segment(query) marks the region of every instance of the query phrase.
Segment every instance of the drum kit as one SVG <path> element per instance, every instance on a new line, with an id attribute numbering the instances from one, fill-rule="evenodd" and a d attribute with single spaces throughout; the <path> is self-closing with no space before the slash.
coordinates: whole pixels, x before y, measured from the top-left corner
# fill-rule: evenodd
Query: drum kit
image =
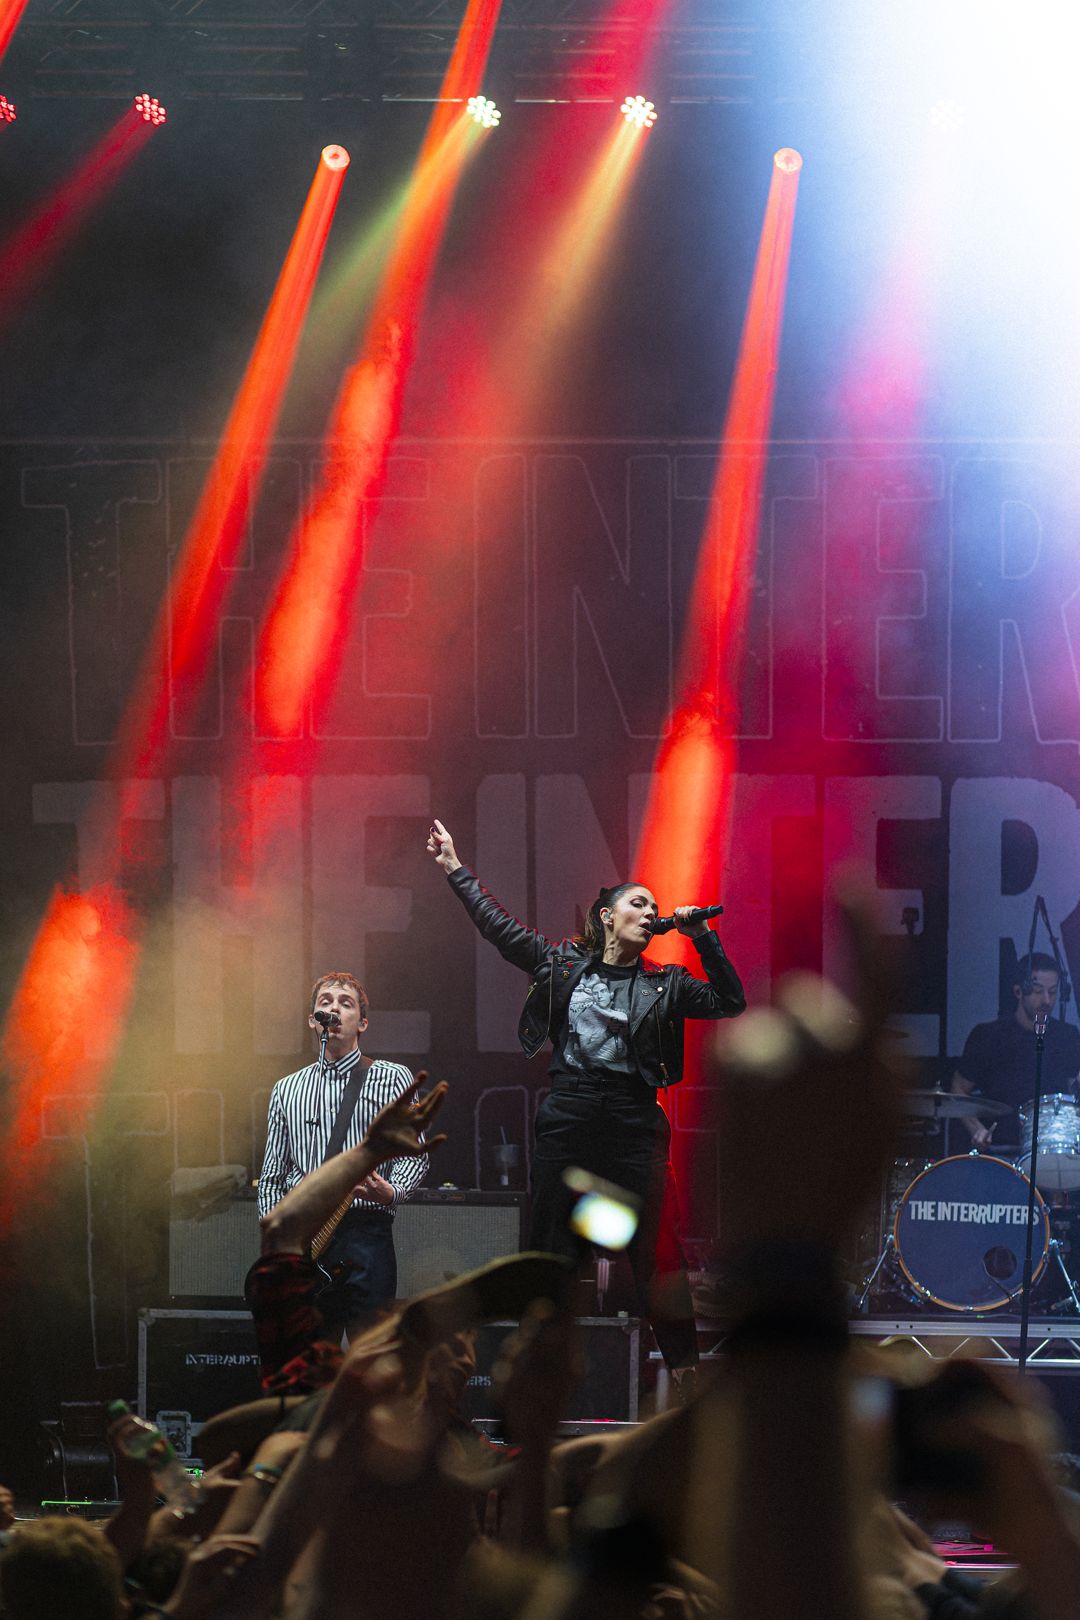
<path id="1" fill-rule="evenodd" d="M 910 1157 L 894 1161 L 884 1180 L 876 1232 L 876 1257 L 855 1296 L 856 1310 L 867 1313 L 871 1301 L 892 1311 L 910 1305 L 967 1315 L 1019 1309 L 1025 1263 L 1032 1154 L 1032 1100 L 1018 1112 L 1022 1128 L 1021 1153 L 1015 1160 L 977 1151 L 943 1157 Z M 1040 1097 L 1032 1242 L 1032 1289 L 1058 1275 L 1065 1294 L 1045 1310 L 1080 1315 L 1080 1294 L 1066 1264 L 1071 1229 L 1080 1217 L 1080 1200 L 1069 1201 L 1080 1189 L 1080 1105 L 1071 1094 L 1045 1094 Z M 943 1141 L 946 1121 L 977 1115 L 987 1121 L 1012 1113 L 1009 1104 L 927 1088 L 907 1091 L 904 1110 L 925 1136 Z"/>

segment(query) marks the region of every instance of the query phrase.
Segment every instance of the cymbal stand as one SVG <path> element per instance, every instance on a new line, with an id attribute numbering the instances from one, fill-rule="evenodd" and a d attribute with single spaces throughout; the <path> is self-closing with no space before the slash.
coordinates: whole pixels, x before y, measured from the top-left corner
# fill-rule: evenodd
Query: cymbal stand
<path id="1" fill-rule="evenodd" d="M 893 1251 L 895 1247 L 895 1239 L 894 1232 L 890 1229 L 886 1234 L 874 1267 L 865 1281 L 861 1291 L 855 1299 L 855 1308 L 859 1315 L 865 1315 L 867 1311 L 870 1292 L 885 1263 L 886 1259 Z"/>
<path id="2" fill-rule="evenodd" d="M 1062 1311 L 1070 1303 L 1075 1314 L 1080 1315 L 1080 1300 L 1074 1280 L 1066 1267 L 1062 1254 L 1062 1243 L 1057 1237 L 1051 1237 L 1049 1244 L 1049 1250 L 1057 1264 L 1065 1283 L 1067 1290 L 1067 1298 L 1060 1301 L 1050 1309 L 1054 1312 Z"/>

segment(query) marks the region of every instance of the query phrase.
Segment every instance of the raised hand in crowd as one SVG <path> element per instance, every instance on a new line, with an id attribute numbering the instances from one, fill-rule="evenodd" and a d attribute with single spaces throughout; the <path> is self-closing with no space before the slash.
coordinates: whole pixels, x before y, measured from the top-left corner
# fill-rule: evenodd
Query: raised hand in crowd
<path id="1" fill-rule="evenodd" d="M 891 1002 L 881 966 L 870 886 L 850 871 L 836 895 L 855 976 L 854 1002 L 829 982 L 802 972 L 783 979 L 771 1008 L 756 1008 L 720 1029 L 714 1051 L 718 1085 L 718 1187 L 720 1240 L 728 1256 L 742 1256 L 759 1243 L 814 1243 L 831 1256 L 862 1215 L 891 1150 L 900 1119 L 900 1101 L 907 1073 L 885 1028 Z M 784 1197 L 762 1198 L 759 1157 L 747 1146 L 768 1142 L 769 1174 Z"/>
<path id="2" fill-rule="evenodd" d="M 987 1613 L 1006 1613 L 1006 1593 L 1023 1594 L 1015 1613 L 1030 1612 L 1040 1620 L 1074 1620 L 1080 1609 L 1080 1502 L 1064 1490 L 1053 1455 L 1062 1446 L 1059 1426 L 1039 1385 L 981 1361 L 946 1362 L 934 1380 L 933 1416 L 925 1419 L 920 1441 L 941 1459 L 942 1479 L 950 1472 L 965 1483 L 947 1485 L 928 1480 L 918 1493 L 920 1503 L 933 1518 L 966 1522 L 1021 1566 L 1018 1580 L 1010 1577 L 1000 1594 L 989 1589 L 984 1602 Z"/>
<path id="3" fill-rule="evenodd" d="M 550 1550 L 547 1491 L 551 1453 L 559 1425 L 569 1407 L 571 1397 L 585 1370 L 577 1326 L 567 1308 L 542 1299 L 529 1307 L 518 1329 L 507 1337 L 493 1371 L 493 1395 L 510 1438 L 521 1450 L 503 1521 L 507 1539 L 524 1550 L 538 1554 Z"/>
<path id="4" fill-rule="evenodd" d="M 306 1434 L 297 1430 L 277 1429 L 263 1439 L 243 1474 L 216 1527 L 218 1535 L 239 1535 L 251 1530 L 268 1502 L 272 1493 L 306 1442 Z"/>
<path id="5" fill-rule="evenodd" d="M 257 1555 L 259 1548 L 254 1538 L 240 1535 L 217 1534 L 191 1548 L 175 1592 L 158 1611 L 172 1620 L 222 1620 L 231 1613 L 231 1599 L 238 1575 L 248 1561 Z"/>
<path id="6" fill-rule="evenodd" d="M 111 1447 L 119 1500 L 119 1506 L 105 1526 L 105 1533 L 119 1555 L 122 1566 L 126 1569 L 145 1544 L 151 1521 L 156 1511 L 158 1495 L 151 1470 L 146 1460 L 129 1456 L 121 1443 L 126 1435 L 140 1428 L 135 1414 L 127 1413 L 111 1421 L 105 1435 Z"/>
<path id="7" fill-rule="evenodd" d="M 802 973 L 781 983 L 773 1008 L 752 1012 L 722 1031 L 715 1057 L 719 1115 L 719 1220 L 728 1269 L 730 1334 L 727 1343 L 737 1448 L 731 1517 L 720 1565 L 736 1613 L 799 1620 L 865 1620 L 869 1599 L 856 1555 L 855 1499 L 864 1493 L 851 1456 L 846 1304 L 837 1269 L 837 1251 L 878 1182 L 896 1131 L 903 1080 L 884 1030 L 890 1003 L 880 967 L 870 886 L 851 877 L 837 896 L 856 978 L 852 1002 L 833 985 Z M 701 1490 L 722 1469 L 732 1430 L 727 1420 L 705 1439 Z M 749 1145 L 769 1143 L 769 1172 L 784 1197 L 762 1198 L 759 1161 Z M 703 1504 L 690 1508 L 701 1522 Z"/>
<path id="8" fill-rule="evenodd" d="M 367 1132 L 363 1145 L 374 1158 L 376 1164 L 400 1157 L 417 1157 L 447 1142 L 446 1134 L 426 1135 L 430 1126 L 440 1109 L 449 1089 L 447 1082 L 440 1082 L 423 1096 L 417 1095 L 429 1076 L 420 1070 L 414 1083 L 376 1115 Z"/>

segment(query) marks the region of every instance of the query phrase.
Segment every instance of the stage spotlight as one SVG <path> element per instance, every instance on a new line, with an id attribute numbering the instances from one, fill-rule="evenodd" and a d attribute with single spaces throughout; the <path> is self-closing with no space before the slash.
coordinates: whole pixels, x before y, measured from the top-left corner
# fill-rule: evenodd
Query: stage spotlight
<path id="1" fill-rule="evenodd" d="M 144 121 L 156 127 L 162 125 L 166 122 L 166 109 L 157 98 L 141 92 L 134 100 L 134 109 L 137 115 Z"/>
<path id="2" fill-rule="evenodd" d="M 342 170 L 348 167 L 350 162 L 350 156 L 346 149 L 339 145 L 331 144 L 322 149 L 321 158 L 326 167 L 333 171 Z"/>
<path id="3" fill-rule="evenodd" d="M 774 155 L 774 164 L 781 172 L 789 174 L 798 172 L 802 168 L 803 159 L 799 152 L 791 148 L 781 148 Z"/>
<path id="4" fill-rule="evenodd" d="M 477 123 L 486 128 L 492 128 L 499 125 L 501 118 L 501 112 L 494 102 L 482 95 L 478 95 L 469 98 L 467 105 L 468 115 Z"/>
<path id="5" fill-rule="evenodd" d="M 0 122 L 7 123 L 12 123 L 16 120 L 17 114 L 15 105 L 5 96 L 0 93 Z"/>
<path id="6" fill-rule="evenodd" d="M 948 99 L 940 99 L 929 110 L 929 120 L 931 127 L 949 133 L 956 131 L 965 123 L 965 110 L 955 101 Z"/>
<path id="7" fill-rule="evenodd" d="M 621 107 L 621 113 L 626 122 L 640 128 L 651 128 L 657 119 L 657 111 L 654 103 L 638 95 L 633 97 L 627 96 Z"/>

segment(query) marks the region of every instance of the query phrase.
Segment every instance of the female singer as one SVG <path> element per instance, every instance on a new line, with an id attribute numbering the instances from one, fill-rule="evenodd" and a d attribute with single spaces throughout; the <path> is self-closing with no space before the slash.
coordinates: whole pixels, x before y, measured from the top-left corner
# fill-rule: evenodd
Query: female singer
<path id="1" fill-rule="evenodd" d="M 644 956 L 658 915 L 656 899 L 645 886 L 631 881 L 601 889 L 589 909 L 581 936 L 555 943 L 514 919 L 459 860 L 449 831 L 436 819 L 426 844 L 483 937 L 532 979 L 519 1026 L 519 1041 L 529 1057 L 551 1040 L 550 1089 L 536 1114 L 530 1248 L 573 1255 L 577 1249 L 567 1221 L 576 1195 L 565 1184 L 562 1172 L 573 1165 L 631 1191 L 642 1203 L 641 1219 L 628 1251 L 642 1312 L 650 1321 L 665 1362 L 677 1377 L 697 1362 L 696 1334 L 685 1261 L 678 1232 L 675 1186 L 669 1159 L 670 1127 L 657 1093 L 682 1079 L 684 1020 L 735 1016 L 746 1008 L 742 985 L 717 936 L 694 906 L 680 906 L 675 913 L 678 930 L 693 940 L 707 978 L 699 979 L 682 966 L 653 964 Z"/>

